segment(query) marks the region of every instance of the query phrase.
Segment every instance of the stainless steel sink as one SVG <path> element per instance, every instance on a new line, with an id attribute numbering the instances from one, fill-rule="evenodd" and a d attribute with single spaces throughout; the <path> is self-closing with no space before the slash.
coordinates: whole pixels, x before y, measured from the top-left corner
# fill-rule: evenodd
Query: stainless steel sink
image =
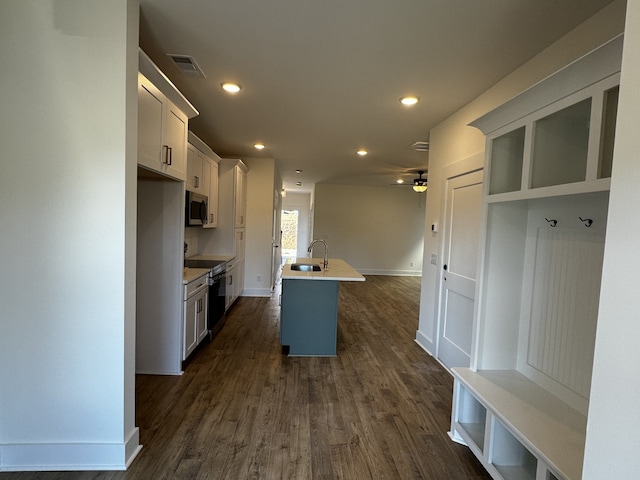
<path id="1" fill-rule="evenodd" d="M 292 264 L 291 265 L 291 270 L 298 271 L 321 271 L 321 268 L 319 264 L 312 264 L 298 263 L 294 263 Z"/>

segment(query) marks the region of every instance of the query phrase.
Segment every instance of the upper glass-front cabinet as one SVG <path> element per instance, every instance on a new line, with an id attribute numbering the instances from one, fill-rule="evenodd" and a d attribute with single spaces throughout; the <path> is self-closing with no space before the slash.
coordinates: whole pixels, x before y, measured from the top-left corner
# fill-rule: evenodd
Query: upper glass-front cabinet
<path id="1" fill-rule="evenodd" d="M 611 171 L 618 99 L 618 89 L 619 75 L 614 75 L 569 96 L 563 98 L 489 135 L 489 180 L 487 188 L 488 201 L 502 201 L 608 190 Z"/>

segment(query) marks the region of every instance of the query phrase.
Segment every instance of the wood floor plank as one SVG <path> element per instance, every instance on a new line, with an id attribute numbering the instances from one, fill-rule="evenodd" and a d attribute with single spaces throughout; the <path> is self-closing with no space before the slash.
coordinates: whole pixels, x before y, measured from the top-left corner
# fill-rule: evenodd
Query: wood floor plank
<path id="1" fill-rule="evenodd" d="M 225 326 L 212 342 L 201 348 L 181 377 L 138 376 L 136 383 L 136 420 L 144 448 L 126 472 L 29 472 L 0 474 L 2 480 L 157 480 L 168 479 L 225 480 L 323 480 L 327 479 L 366 480 L 377 479 L 474 480 L 490 478 L 468 448 L 454 443 L 448 438 L 453 381 L 449 373 L 414 342 L 419 310 L 420 278 L 368 276 L 365 282 L 342 283 L 339 291 L 338 356 L 323 358 L 286 357 L 279 346 L 279 307 L 276 293 L 272 298 L 240 298 L 227 316 Z"/>

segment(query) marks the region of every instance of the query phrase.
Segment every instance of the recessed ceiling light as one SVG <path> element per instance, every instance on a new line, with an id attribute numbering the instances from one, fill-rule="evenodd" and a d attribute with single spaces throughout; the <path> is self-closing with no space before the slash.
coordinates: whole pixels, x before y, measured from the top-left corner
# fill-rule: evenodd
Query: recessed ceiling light
<path id="1" fill-rule="evenodd" d="M 366 150 L 362 149 L 361 149 L 357 151 L 357 154 L 361 156 L 363 156 L 367 155 L 368 152 Z"/>
<path id="2" fill-rule="evenodd" d="M 400 101 L 403 105 L 408 106 L 412 106 L 418 103 L 419 100 L 418 97 L 412 96 L 405 96 L 400 99 Z"/>
<path id="3" fill-rule="evenodd" d="M 298 169 L 296 169 L 295 172 L 297 174 L 301 174 L 302 172 L 302 170 Z"/>
<path id="4" fill-rule="evenodd" d="M 302 184 L 302 182 L 296 182 L 296 186 L 300 187 Z"/>
<path id="5" fill-rule="evenodd" d="M 258 149 L 259 150 L 263 150 L 265 147 L 265 145 L 260 143 L 256 143 L 255 145 L 254 143 L 254 148 Z"/>
<path id="6" fill-rule="evenodd" d="M 240 91 L 242 87 L 238 84 L 230 82 L 225 82 L 221 84 L 221 86 L 226 92 L 234 94 L 239 92 Z"/>
<path id="7" fill-rule="evenodd" d="M 396 180 L 396 183 L 399 184 L 403 184 L 404 182 L 404 180 L 400 179 Z"/>

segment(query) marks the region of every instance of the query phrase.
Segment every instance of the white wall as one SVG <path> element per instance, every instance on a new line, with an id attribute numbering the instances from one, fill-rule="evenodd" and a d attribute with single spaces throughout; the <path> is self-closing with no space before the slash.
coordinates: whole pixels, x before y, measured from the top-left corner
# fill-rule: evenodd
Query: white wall
<path id="1" fill-rule="evenodd" d="M 608 219 L 591 390 L 583 478 L 587 480 L 597 480 L 606 478 L 637 479 L 640 471 L 640 438 L 637 434 L 640 429 L 640 415 L 637 410 L 640 396 L 640 350 L 637 345 L 640 334 L 640 297 L 638 293 L 640 285 L 640 253 L 638 240 L 640 236 L 640 174 L 638 125 L 640 121 L 640 3 L 629 2 L 627 13 L 623 54 L 620 94 Z"/>
<path id="2" fill-rule="evenodd" d="M 266 158 L 242 158 L 249 169 L 247 176 L 247 210 L 245 254 L 245 278 L 243 296 L 269 296 L 271 292 L 271 268 L 273 248 L 272 243 L 272 238 L 274 207 L 274 191 L 280 191 L 281 187 L 276 181 L 276 175 L 275 160 Z"/>
<path id="3" fill-rule="evenodd" d="M 315 190 L 313 236 L 317 239 L 325 239 L 328 245 L 330 258 L 341 258 L 363 274 L 400 275 L 420 275 L 422 260 L 424 221 L 425 194 L 419 194 L 407 187 L 376 187 L 317 184 Z M 318 246 L 313 252 L 314 257 L 322 256 L 322 248 Z"/>
<path id="4" fill-rule="evenodd" d="M 298 218 L 297 257 L 307 257 L 307 248 L 310 243 L 311 228 L 310 221 L 310 215 L 311 195 L 307 193 L 290 193 L 288 191 L 286 197 L 282 198 L 282 210 L 298 210 L 299 214 Z"/>
<path id="5" fill-rule="evenodd" d="M 591 51 L 623 31 L 624 27 L 625 1 L 617 0 L 587 21 L 529 61 L 465 107 L 430 131 L 429 178 L 429 200 L 427 204 L 425 225 L 429 226 L 433 223 L 442 223 L 443 202 L 444 172 L 451 164 L 476 156 L 481 159 L 484 153 L 484 136 L 480 131 L 467 125 L 472 121 L 503 103 L 532 85 L 552 74 L 572 61 Z M 437 330 L 437 312 L 441 266 L 429 264 L 430 254 L 435 253 L 440 259 L 443 248 L 442 233 L 432 234 L 430 230 L 425 230 L 424 255 L 419 325 L 416 339 L 421 346 L 434 355 Z"/>
<path id="6" fill-rule="evenodd" d="M 0 146 L 0 212 L 3 228 L 0 238 L 0 331 L 0 470 L 31 469 L 122 469 L 138 448 L 134 400 L 137 99 L 136 77 L 137 67 L 138 5 L 135 1 L 27 0 L 17 2 L 3 1 L 0 5 L 1 82 L 2 128 Z"/>

